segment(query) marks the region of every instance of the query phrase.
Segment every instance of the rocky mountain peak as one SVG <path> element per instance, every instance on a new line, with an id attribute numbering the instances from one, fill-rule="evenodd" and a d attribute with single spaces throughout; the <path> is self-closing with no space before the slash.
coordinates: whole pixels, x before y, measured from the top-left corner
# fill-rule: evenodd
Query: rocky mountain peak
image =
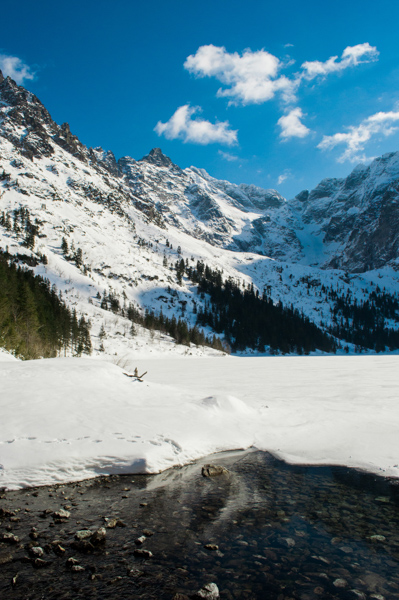
<path id="1" fill-rule="evenodd" d="M 295 200 L 297 200 L 302 203 L 306 202 L 308 200 L 309 196 L 309 190 L 305 189 L 306 190 L 303 190 L 298 194 L 295 196 Z"/>
<path id="2" fill-rule="evenodd" d="M 93 149 L 90 147 L 89 152 L 91 160 L 95 160 L 99 164 L 105 168 L 116 177 L 120 176 L 120 172 L 114 154 L 111 150 L 106 151 L 101 147 L 97 147 Z"/>
<path id="3" fill-rule="evenodd" d="M 4 81 L 4 77 L 2 72 L 0 69 L 0 84 Z"/>
<path id="4" fill-rule="evenodd" d="M 170 158 L 163 154 L 162 150 L 159 148 L 153 148 L 148 155 L 144 156 L 141 160 L 160 167 L 170 167 L 174 165 Z"/>

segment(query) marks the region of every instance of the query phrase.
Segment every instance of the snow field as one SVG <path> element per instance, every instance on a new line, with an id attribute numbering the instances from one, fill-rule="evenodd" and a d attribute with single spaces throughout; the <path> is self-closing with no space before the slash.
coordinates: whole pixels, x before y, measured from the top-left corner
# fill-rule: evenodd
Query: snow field
<path id="1" fill-rule="evenodd" d="M 2 416 L 0 428 L 0 486 L 8 489 L 65 482 L 114 473 L 155 473 L 217 452 L 254 446 L 294 463 L 347 465 L 387 476 L 399 477 L 399 444 L 397 435 L 399 420 L 397 369 L 399 356 L 385 356 L 240 358 L 136 359 L 128 365 L 129 370 L 148 371 L 142 383 L 125 376 L 123 370 L 116 365 L 93 359 L 55 359 L 23 362 L 0 359 L 0 408 Z"/>

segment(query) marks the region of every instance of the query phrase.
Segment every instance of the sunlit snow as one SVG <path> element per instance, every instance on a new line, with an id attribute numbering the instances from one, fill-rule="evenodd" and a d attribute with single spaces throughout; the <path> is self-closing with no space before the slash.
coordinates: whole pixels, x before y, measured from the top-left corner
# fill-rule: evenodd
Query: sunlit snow
<path id="1" fill-rule="evenodd" d="M 233 357 L 203 358 L 146 359 L 130 364 L 130 374 L 136 365 L 140 373 L 148 371 L 141 382 L 126 376 L 124 370 L 114 364 L 92 359 L 55 359 L 24 362 L 0 359 L 1 404 L 0 447 L 0 487 L 13 488 L 70 481 L 113 473 L 153 473 L 203 457 L 215 452 L 252 446 L 268 451 L 293 463 L 348 465 L 384 475 L 399 476 L 398 458 L 399 388 L 397 377 L 399 356 L 237 358 Z"/>

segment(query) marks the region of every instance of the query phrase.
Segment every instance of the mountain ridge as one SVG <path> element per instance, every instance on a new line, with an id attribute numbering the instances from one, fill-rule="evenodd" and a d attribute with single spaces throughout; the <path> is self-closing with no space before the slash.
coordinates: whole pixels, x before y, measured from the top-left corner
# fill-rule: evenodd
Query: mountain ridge
<path id="1" fill-rule="evenodd" d="M 219 246 L 238 251 L 253 251 L 263 255 L 326 268 L 341 268 L 351 272 L 361 272 L 391 264 L 395 269 L 398 265 L 399 249 L 399 211 L 396 206 L 399 199 L 399 161 L 397 153 L 390 153 L 376 159 L 368 166 L 358 166 L 345 178 L 338 179 L 330 178 L 322 180 L 312 191 L 304 190 L 291 200 L 286 200 L 275 190 L 264 189 L 250 184 L 234 184 L 213 178 L 202 169 L 194 167 L 182 169 L 158 148 L 152 149 L 149 154 L 137 160 L 127 156 L 116 159 L 112 151 L 85 147 L 71 131 L 67 122 L 58 127 L 37 97 L 16 84 L 12 79 L 3 77 L 0 87 L 1 98 L 9 104 L 7 111 L 2 107 L 3 116 L 2 133 L 29 158 L 52 156 L 56 144 L 95 169 L 104 169 L 127 187 L 123 192 L 138 197 L 138 204 L 147 214 L 156 211 L 159 223 L 165 221 L 199 238 Z M 322 261 L 308 262 L 307 248 L 316 244 L 322 248 Z M 26 133 L 18 138 L 6 122 L 26 128 Z M 304 240 L 304 231 L 311 240 Z"/>

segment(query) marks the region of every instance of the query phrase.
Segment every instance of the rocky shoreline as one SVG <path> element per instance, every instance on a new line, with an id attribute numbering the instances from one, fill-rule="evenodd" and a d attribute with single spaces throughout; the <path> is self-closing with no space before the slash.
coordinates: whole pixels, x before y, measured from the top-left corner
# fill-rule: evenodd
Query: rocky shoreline
<path id="1" fill-rule="evenodd" d="M 311 600 L 315 598 L 385 600 L 399 597 L 399 536 L 396 532 L 399 519 L 396 487 L 370 476 L 366 491 L 361 475 L 345 470 L 288 467 L 262 452 L 248 452 L 220 458 L 217 468 L 199 463 L 153 476 L 113 476 L 63 485 L 0 493 L 0 596 L 18 600 L 136 597 L 146 599 L 162 598 L 180 600 L 191 598 L 227 599 Z"/>
<path id="2" fill-rule="evenodd" d="M 104 588 L 108 591 L 104 596 L 113 597 L 115 587 L 115 596 L 120 596 L 116 590 L 124 580 L 129 581 L 129 586 L 136 591 L 143 589 L 139 597 L 154 598 L 152 588 L 159 587 L 160 578 L 169 590 L 170 597 L 182 600 L 187 596 L 172 591 L 173 584 L 177 584 L 177 578 L 167 584 L 157 567 L 150 562 L 154 555 L 146 546 L 154 534 L 163 534 L 162 528 L 155 532 L 139 524 L 147 521 L 151 507 L 147 496 L 141 496 L 150 477 L 137 475 L 134 479 L 127 477 L 105 477 L 73 484 L 23 490 L 18 492 L 3 492 L 0 496 L 0 590 L 10 592 L 13 598 L 41 598 L 102 597 Z M 219 599 L 219 592 L 215 583 L 210 582 L 189 596 L 211 600 Z M 108 492 L 112 497 L 113 511 L 107 513 L 96 511 L 96 495 L 104 497 Z M 131 501 L 134 497 L 136 501 L 133 508 L 129 503 L 129 517 L 123 507 L 124 501 Z M 64 592 L 58 586 L 60 579 L 64 580 Z M 123 512 L 125 521 L 118 517 Z M 186 576 L 182 569 L 179 576 Z"/>

